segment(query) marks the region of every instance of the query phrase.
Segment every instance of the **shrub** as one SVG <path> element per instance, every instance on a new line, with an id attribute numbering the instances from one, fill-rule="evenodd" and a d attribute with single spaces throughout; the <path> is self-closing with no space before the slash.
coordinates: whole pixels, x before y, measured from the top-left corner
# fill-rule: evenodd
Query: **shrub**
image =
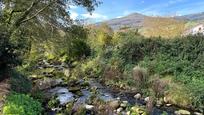
<path id="1" fill-rule="evenodd" d="M 68 47 L 68 57 L 71 59 L 75 59 L 73 60 L 78 59 L 88 56 L 90 56 L 91 52 L 90 47 L 86 44 L 87 43 L 83 40 L 75 39 L 77 40 L 73 40 L 71 45 L 69 49 Z"/>
<path id="2" fill-rule="evenodd" d="M 154 76 L 153 80 L 151 81 L 151 85 L 149 86 L 153 91 L 155 93 L 155 97 L 160 98 L 158 97 L 163 97 L 165 92 L 167 89 L 169 84 L 169 80 L 168 79 L 166 80 L 167 79 L 162 79 L 162 78 L 158 76 Z"/>
<path id="3" fill-rule="evenodd" d="M 31 96 L 34 97 L 32 98 L 42 103 L 45 101 L 45 93 L 44 95 L 43 91 L 40 91 L 39 90 L 31 92 Z"/>
<path id="4" fill-rule="evenodd" d="M 148 79 L 148 74 L 146 70 L 147 69 L 142 68 L 138 66 L 136 66 L 135 68 L 134 66 L 132 73 L 133 71 L 132 76 L 133 74 L 133 78 L 136 82 L 136 87 L 140 88 L 144 88 L 147 87 Z"/>
<path id="5" fill-rule="evenodd" d="M 122 74 L 120 70 L 117 68 L 119 67 L 107 66 L 104 71 L 103 76 L 105 79 L 106 80 L 121 80 L 122 76 Z"/>
<path id="6" fill-rule="evenodd" d="M 75 76 L 80 78 L 85 77 L 91 77 L 93 78 L 98 77 L 102 74 L 103 68 L 104 70 L 103 63 L 98 59 L 96 58 L 92 60 L 87 60 L 83 63 L 82 63 L 76 67 L 73 71 L 72 76 Z"/>
<path id="7" fill-rule="evenodd" d="M 31 91 L 32 84 L 30 80 L 23 75 L 22 75 L 19 73 L 15 71 L 12 71 L 11 74 L 11 82 L 10 80 L 11 84 L 11 87 L 12 91 L 19 93 L 27 93 Z"/>
<path id="8" fill-rule="evenodd" d="M 48 103 L 48 107 L 50 108 L 54 108 L 58 107 L 60 103 L 58 99 L 56 99 L 56 96 L 53 96 Z"/>
<path id="9" fill-rule="evenodd" d="M 192 99 L 190 94 L 186 88 L 180 84 L 177 84 L 171 83 L 169 89 L 166 93 L 165 95 L 166 101 L 170 102 L 169 103 L 177 105 L 183 107 L 189 107 L 189 109 L 192 105 Z"/>
<path id="10" fill-rule="evenodd" d="M 27 95 L 23 94 L 21 94 L 13 93 L 9 95 L 6 100 L 5 106 L 3 108 L 3 114 L 6 115 L 16 114 L 17 115 L 40 115 L 42 110 L 41 103 L 38 103 L 40 102 L 34 100 L 34 99 Z"/>

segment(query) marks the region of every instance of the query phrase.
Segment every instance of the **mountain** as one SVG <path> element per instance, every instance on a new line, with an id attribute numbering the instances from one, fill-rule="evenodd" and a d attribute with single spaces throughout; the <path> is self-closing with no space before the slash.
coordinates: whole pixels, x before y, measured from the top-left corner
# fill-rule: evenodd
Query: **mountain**
<path id="1" fill-rule="evenodd" d="M 169 21 L 174 21 L 172 22 L 179 21 L 186 21 L 184 22 L 189 21 L 195 21 L 200 22 L 198 21 L 204 20 L 204 12 L 201 13 L 193 14 L 181 16 L 169 17 L 155 17 L 143 15 L 144 14 L 135 13 L 119 18 L 112 19 L 104 22 L 100 22 L 103 23 L 105 23 L 109 25 L 109 26 L 115 30 L 117 30 L 121 28 L 122 27 L 139 28 L 144 27 L 146 22 L 145 21 L 147 21 L 150 19 L 152 22 L 152 19 L 156 19 L 160 20 L 164 19 L 164 20 L 168 21 L 169 18 Z M 150 22 L 147 22 L 147 24 L 148 23 Z M 99 22 L 98 24 L 100 24 Z"/>
<path id="2" fill-rule="evenodd" d="M 179 16 L 175 17 L 175 19 L 189 21 L 197 21 L 204 20 L 204 12 L 200 13 L 192 14 L 181 16 Z"/>
<path id="3" fill-rule="evenodd" d="M 137 13 L 132 13 L 134 14 L 131 14 L 127 16 L 123 17 L 110 20 L 104 22 L 102 22 L 107 24 L 115 30 L 116 29 L 118 29 L 125 26 L 132 27 L 138 27 L 138 28 L 143 26 L 144 21 L 147 16 Z"/>
<path id="4" fill-rule="evenodd" d="M 165 38 L 170 38 L 183 35 L 185 32 L 185 31 L 189 30 L 195 26 L 196 25 L 202 23 L 204 23 L 204 12 L 202 13 L 193 14 L 180 16 L 170 17 L 163 17 L 147 16 L 142 14 L 136 13 L 131 14 L 120 18 L 117 18 L 102 22 L 95 24 L 97 25 L 101 25 L 99 24 L 105 23 L 109 26 L 114 30 L 120 30 L 124 31 L 130 29 L 135 29 L 135 28 L 139 30 L 139 33 L 147 37 L 154 36 L 161 36 Z"/>

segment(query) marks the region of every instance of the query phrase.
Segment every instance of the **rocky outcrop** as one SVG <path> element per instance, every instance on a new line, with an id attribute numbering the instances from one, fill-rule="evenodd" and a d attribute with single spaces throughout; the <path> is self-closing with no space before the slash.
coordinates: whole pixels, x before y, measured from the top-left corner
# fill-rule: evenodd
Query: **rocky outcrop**
<path id="1" fill-rule="evenodd" d="M 59 85 L 64 81 L 61 79 L 55 79 L 49 78 L 45 78 L 43 79 L 39 79 L 35 81 L 34 85 L 33 90 L 43 90 L 48 89 L 55 86 Z"/>

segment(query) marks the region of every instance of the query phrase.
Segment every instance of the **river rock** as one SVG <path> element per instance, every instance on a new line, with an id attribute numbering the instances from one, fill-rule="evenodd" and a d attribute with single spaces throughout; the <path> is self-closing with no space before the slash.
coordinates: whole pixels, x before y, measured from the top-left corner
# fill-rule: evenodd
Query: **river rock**
<path id="1" fill-rule="evenodd" d="M 128 111 L 127 110 L 126 115 L 131 115 L 131 113 L 132 112 Z"/>
<path id="2" fill-rule="evenodd" d="M 115 111 L 119 114 L 121 111 L 122 113 L 123 108 L 119 108 Z"/>
<path id="3" fill-rule="evenodd" d="M 121 100 L 120 97 L 115 98 L 120 101 Z"/>
<path id="4" fill-rule="evenodd" d="M 114 101 L 109 102 L 109 106 L 114 109 L 116 109 L 120 106 L 120 102 L 118 100 L 114 100 Z"/>
<path id="5" fill-rule="evenodd" d="M 164 99 L 164 103 L 168 103 L 167 97 L 164 97 L 163 101 Z"/>
<path id="6" fill-rule="evenodd" d="M 80 87 L 70 87 L 69 90 L 70 92 L 75 93 L 79 91 L 80 91 Z"/>
<path id="7" fill-rule="evenodd" d="M 92 105 L 85 105 L 85 108 L 88 110 L 93 110 L 94 108 L 94 106 Z"/>
<path id="8" fill-rule="evenodd" d="M 140 99 L 141 98 L 141 94 L 139 93 L 138 93 L 133 97 L 136 99 Z"/>
<path id="9" fill-rule="evenodd" d="M 198 112 L 194 112 L 194 115 L 203 115 L 203 114 Z"/>
<path id="10" fill-rule="evenodd" d="M 68 77 L 70 76 L 70 70 L 68 69 L 64 69 L 64 74 L 67 78 Z"/>
<path id="11" fill-rule="evenodd" d="M 145 102 L 149 102 L 150 101 L 150 97 L 146 97 L 144 100 Z"/>
<path id="12" fill-rule="evenodd" d="M 139 115 L 146 113 L 145 111 L 146 110 L 137 106 L 135 106 L 131 108 L 132 111 L 138 113 L 139 113 Z"/>
<path id="13" fill-rule="evenodd" d="M 128 101 L 123 101 L 120 105 L 121 107 L 126 108 L 128 104 Z"/>
<path id="14" fill-rule="evenodd" d="M 166 104 L 167 107 L 169 107 L 173 104 Z"/>
<path id="15" fill-rule="evenodd" d="M 190 115 L 191 113 L 189 111 L 185 110 L 179 110 L 174 112 L 176 113 L 174 114 L 179 115 Z"/>
<path id="16" fill-rule="evenodd" d="M 55 86 L 59 85 L 64 81 L 61 79 L 55 79 L 49 78 L 45 78 L 43 79 L 39 79 L 35 81 L 34 89 L 43 90 L 48 89 Z"/>
<path id="17" fill-rule="evenodd" d="M 163 101 L 160 99 L 156 101 L 156 105 L 157 107 L 161 107 L 163 105 Z"/>

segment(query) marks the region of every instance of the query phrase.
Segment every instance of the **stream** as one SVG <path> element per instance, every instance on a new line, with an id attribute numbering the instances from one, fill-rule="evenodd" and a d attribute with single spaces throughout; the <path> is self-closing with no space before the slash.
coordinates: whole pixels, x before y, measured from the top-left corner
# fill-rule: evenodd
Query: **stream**
<path id="1" fill-rule="evenodd" d="M 146 102 L 143 100 L 138 100 L 134 98 L 135 93 L 127 92 L 114 91 L 109 89 L 106 88 L 108 87 L 103 86 L 98 82 L 97 82 L 94 80 L 90 81 L 91 88 L 92 87 L 97 87 L 99 92 L 101 93 L 100 97 L 106 101 L 115 100 L 113 99 L 120 98 L 121 101 L 129 101 L 127 102 L 131 105 L 134 105 L 145 106 Z M 163 112 L 165 112 L 169 115 L 173 115 L 176 110 L 178 110 L 178 108 L 172 107 L 163 107 L 159 108 L 157 107 L 153 107 L 153 109 L 151 115 L 162 115 Z"/>
<path id="2" fill-rule="evenodd" d="M 86 103 L 90 99 L 93 94 L 92 93 L 92 89 L 96 90 L 97 94 L 97 97 L 104 102 L 109 103 L 113 101 L 119 100 L 120 103 L 118 107 L 114 109 L 114 114 L 108 114 L 111 115 L 131 115 L 126 112 L 130 111 L 126 109 L 123 109 L 128 107 L 126 106 L 129 105 L 134 106 L 144 107 L 147 105 L 148 101 L 146 101 L 144 97 L 141 96 L 140 99 L 136 99 L 135 96 L 138 92 L 126 91 L 114 90 L 104 85 L 103 85 L 95 79 L 89 79 L 86 84 L 88 84 L 88 86 L 84 86 L 85 82 L 83 79 L 75 81 L 75 83 L 70 86 L 71 85 L 66 83 L 61 79 L 56 79 L 52 77 L 54 75 L 47 73 L 43 73 L 48 76 L 46 77 L 48 78 L 40 79 L 36 79 L 34 78 L 35 85 L 34 90 L 35 88 L 42 91 L 43 91 L 47 100 L 43 104 L 45 111 L 48 115 L 57 115 L 57 111 L 58 112 L 66 108 L 66 105 L 70 103 L 74 103 L 73 104 L 71 111 L 77 111 L 79 107 L 84 106 L 87 110 L 92 111 L 93 107 L 95 106 L 90 103 Z M 181 110 L 182 114 L 176 114 L 179 115 L 202 115 L 204 114 L 192 111 L 187 111 L 182 108 L 177 107 L 172 105 L 168 106 L 165 103 L 164 105 L 159 107 L 155 106 L 151 107 L 151 111 L 150 114 L 153 115 L 175 115 L 175 112 Z M 42 69 L 42 65 L 46 66 L 44 68 L 48 67 L 52 67 L 57 68 L 61 71 L 66 70 L 67 66 L 63 65 L 56 65 L 43 62 L 36 68 Z M 58 106 L 54 108 L 49 108 L 48 105 L 48 101 L 53 97 L 54 97 L 58 100 L 59 100 Z M 88 111 L 86 115 L 94 115 L 92 114 Z M 67 70 L 66 74 L 69 74 L 69 70 Z M 125 107 L 124 106 L 125 102 L 127 104 Z M 123 107 L 120 105 L 123 104 Z"/>

